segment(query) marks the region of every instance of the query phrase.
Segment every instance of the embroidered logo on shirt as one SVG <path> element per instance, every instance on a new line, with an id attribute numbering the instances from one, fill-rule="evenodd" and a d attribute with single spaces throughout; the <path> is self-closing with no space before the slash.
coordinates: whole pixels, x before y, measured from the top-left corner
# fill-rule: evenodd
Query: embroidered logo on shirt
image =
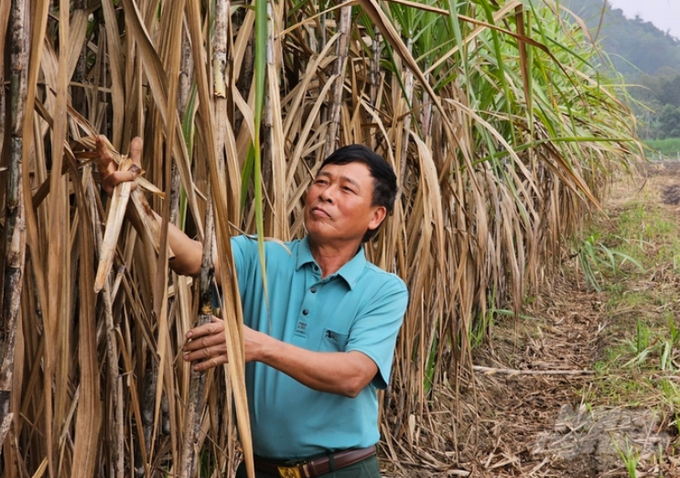
<path id="1" fill-rule="evenodd" d="M 307 336 L 307 328 L 308 324 L 307 323 L 302 321 L 298 321 L 296 325 L 295 335 L 297 336 L 306 338 Z"/>

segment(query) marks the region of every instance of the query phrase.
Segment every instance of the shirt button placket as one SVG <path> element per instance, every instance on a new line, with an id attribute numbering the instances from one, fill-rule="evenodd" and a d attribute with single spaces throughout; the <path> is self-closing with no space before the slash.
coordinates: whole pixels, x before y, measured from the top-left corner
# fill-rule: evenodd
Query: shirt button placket
<path id="1" fill-rule="evenodd" d="M 302 309 L 301 313 L 303 317 L 308 317 L 310 313 L 313 309 L 316 301 L 316 294 L 318 290 L 318 284 L 314 284 L 309 288 L 304 300 L 302 304 Z"/>

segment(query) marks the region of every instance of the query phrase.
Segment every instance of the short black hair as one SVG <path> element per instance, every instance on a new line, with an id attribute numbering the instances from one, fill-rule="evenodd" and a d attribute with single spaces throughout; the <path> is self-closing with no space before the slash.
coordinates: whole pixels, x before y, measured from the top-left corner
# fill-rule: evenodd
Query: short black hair
<path id="1" fill-rule="evenodd" d="M 352 144 L 340 148 L 335 151 L 322 162 L 321 169 L 328 164 L 333 164 L 342 165 L 357 162 L 365 164 L 368 168 L 373 179 L 373 192 L 371 206 L 381 206 L 385 207 L 388 215 L 392 213 L 397 191 L 397 180 L 396 175 L 391 165 L 381 156 L 366 146 L 358 144 Z M 362 242 L 366 242 L 372 238 L 377 232 L 381 225 L 372 230 L 368 230 L 362 239 Z"/>

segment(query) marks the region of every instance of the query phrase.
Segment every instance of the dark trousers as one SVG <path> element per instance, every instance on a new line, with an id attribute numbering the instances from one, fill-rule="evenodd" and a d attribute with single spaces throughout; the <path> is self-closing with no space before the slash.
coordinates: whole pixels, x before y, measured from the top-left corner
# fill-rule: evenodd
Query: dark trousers
<path id="1" fill-rule="evenodd" d="M 381 478 L 377 457 L 374 455 L 354 464 L 335 471 L 330 472 L 319 476 L 325 478 Z M 237 469 L 236 478 L 247 478 L 245 463 L 243 461 Z M 256 471 L 256 478 L 281 478 L 277 476 Z"/>

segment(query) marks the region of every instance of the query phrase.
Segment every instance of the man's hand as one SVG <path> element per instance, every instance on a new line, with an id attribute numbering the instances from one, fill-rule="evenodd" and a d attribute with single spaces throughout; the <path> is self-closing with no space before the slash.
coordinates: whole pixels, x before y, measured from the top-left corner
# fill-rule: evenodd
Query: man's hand
<path id="1" fill-rule="evenodd" d="M 228 362 L 227 347 L 224 332 L 224 322 L 220 319 L 213 316 L 210 323 L 195 327 L 186 333 L 187 343 L 183 346 L 184 360 L 192 362 L 197 361 L 193 368 L 197 371 L 203 371 Z M 248 326 L 244 326 L 245 362 L 260 360 L 259 354 L 267 345 L 277 341 L 263 333 L 254 330 Z"/>
<path id="2" fill-rule="evenodd" d="M 133 163 L 127 171 L 119 170 L 115 160 L 108 141 L 105 136 L 99 136 L 96 141 L 97 166 L 101 176 L 101 185 L 108 195 L 112 196 L 114 188 L 119 184 L 128 181 L 134 181 L 142 173 L 141 166 L 141 157 L 143 149 L 143 140 L 137 136 L 130 142 L 129 157 Z M 168 224 L 168 244 L 170 248 L 169 263 L 171 268 L 179 274 L 197 277 L 200 273 L 202 257 L 202 244 L 191 239 L 173 224 Z M 160 228 L 162 221 L 160 216 L 150 209 L 148 205 L 141 207 L 137 206 L 137 213 L 128 214 L 128 218 L 132 221 L 134 227 L 153 240 L 157 251 L 161 235 Z M 156 187 L 140 178 L 140 180 L 147 183 L 143 188 L 153 191 Z M 216 277 L 219 277 L 219 263 L 215 262 Z M 157 225 L 149 224 L 149 220 L 154 221 Z M 132 183 L 132 191 L 136 186 L 136 182 Z"/>
<path id="3" fill-rule="evenodd" d="M 101 181 L 102 189 L 111 197 L 116 184 L 127 181 L 134 181 L 141 171 L 141 156 L 143 148 L 143 142 L 141 138 L 135 137 L 130 144 L 129 157 L 133 160 L 133 164 L 128 171 L 119 171 L 110 150 L 107 146 L 109 144 L 107 139 L 103 136 L 99 136 L 96 141 L 97 165 L 99 171 L 101 175 Z"/>
<path id="4" fill-rule="evenodd" d="M 193 366 L 194 371 L 204 371 L 216 366 L 224 364 L 228 362 L 227 348 L 224 332 L 224 325 L 223 321 L 213 316 L 211 322 L 194 328 L 187 332 L 186 336 L 187 341 L 183 348 L 184 356 L 184 360 L 191 362 L 198 361 Z"/>

